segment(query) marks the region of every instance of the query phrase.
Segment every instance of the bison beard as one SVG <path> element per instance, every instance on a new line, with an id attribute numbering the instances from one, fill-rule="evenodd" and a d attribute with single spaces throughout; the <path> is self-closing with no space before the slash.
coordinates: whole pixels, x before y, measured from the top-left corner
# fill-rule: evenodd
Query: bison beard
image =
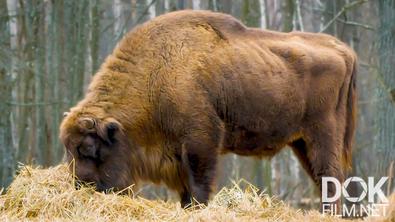
<path id="1" fill-rule="evenodd" d="M 352 50 L 335 38 L 328 35 L 296 32 L 284 33 L 248 28 L 229 15 L 202 11 L 179 11 L 158 17 L 134 29 L 123 38 L 95 75 L 84 98 L 65 117 L 60 128 L 60 137 L 66 148 L 68 161 L 74 161 L 76 176 L 83 181 L 95 183 L 99 190 L 113 189 L 120 190 L 140 181 L 151 181 L 155 183 L 163 183 L 180 194 L 182 206 L 188 205 L 192 198 L 206 205 L 214 182 L 218 155 L 229 152 L 248 156 L 271 157 L 286 145 L 290 146 L 306 171 L 317 185 L 321 187 L 321 176 L 333 176 L 342 182 L 346 168 L 350 166 L 352 141 L 355 129 L 356 73 L 356 56 Z M 335 191 L 330 186 L 329 196 Z"/>

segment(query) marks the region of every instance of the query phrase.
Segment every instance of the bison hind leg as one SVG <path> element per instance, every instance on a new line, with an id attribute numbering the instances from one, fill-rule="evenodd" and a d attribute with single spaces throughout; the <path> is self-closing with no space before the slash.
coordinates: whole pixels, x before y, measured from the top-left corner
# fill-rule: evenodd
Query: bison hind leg
<path id="1" fill-rule="evenodd" d="M 338 141 L 342 141 L 337 129 L 337 122 L 334 118 L 329 117 L 323 118 L 320 121 L 310 125 L 310 127 L 305 129 L 302 140 L 298 140 L 291 144 L 294 152 L 307 172 L 313 180 L 322 194 L 322 177 L 332 177 L 337 179 L 341 183 L 343 183 L 344 175 L 341 159 L 342 155 L 342 144 Z M 327 189 L 328 197 L 332 197 L 336 192 L 336 188 L 333 183 L 329 183 Z M 340 207 L 341 199 L 329 204 L 336 204 L 336 208 Z"/>

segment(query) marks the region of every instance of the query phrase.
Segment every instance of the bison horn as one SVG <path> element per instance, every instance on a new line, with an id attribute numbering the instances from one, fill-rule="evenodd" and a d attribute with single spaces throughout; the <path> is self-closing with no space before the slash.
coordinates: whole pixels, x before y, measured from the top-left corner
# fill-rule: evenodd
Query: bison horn
<path id="1" fill-rule="evenodd" d="M 89 129 L 93 129 L 95 126 L 95 121 L 91 118 L 82 118 L 80 122 L 84 128 Z"/>

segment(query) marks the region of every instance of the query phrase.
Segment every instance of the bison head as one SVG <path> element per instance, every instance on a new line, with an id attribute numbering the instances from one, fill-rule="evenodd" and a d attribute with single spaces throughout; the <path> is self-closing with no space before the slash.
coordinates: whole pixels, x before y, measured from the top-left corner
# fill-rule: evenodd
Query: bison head
<path id="1" fill-rule="evenodd" d="M 61 125 L 60 132 L 60 137 L 66 149 L 66 158 L 70 165 L 71 171 L 75 173 L 78 182 L 93 183 L 98 191 L 105 191 L 109 189 L 121 190 L 135 183 L 134 176 L 131 167 L 131 160 L 133 155 L 129 146 L 121 124 L 113 118 L 98 118 L 93 115 L 84 115 L 73 113 L 66 115 Z"/>

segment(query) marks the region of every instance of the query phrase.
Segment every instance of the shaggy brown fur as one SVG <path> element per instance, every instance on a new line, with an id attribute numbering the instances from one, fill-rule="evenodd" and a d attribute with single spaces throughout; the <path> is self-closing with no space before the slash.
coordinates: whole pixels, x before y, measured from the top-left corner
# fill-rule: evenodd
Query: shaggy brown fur
<path id="1" fill-rule="evenodd" d="M 207 203 L 215 175 L 217 158 L 220 153 L 232 152 L 241 155 L 264 157 L 274 155 L 286 145 L 290 145 L 303 166 L 315 182 L 320 186 L 322 176 L 333 176 L 343 181 L 343 169 L 350 165 L 352 143 L 355 125 L 356 77 L 356 57 L 353 51 L 337 39 L 328 35 L 297 32 L 285 33 L 248 28 L 229 15 L 204 11 L 179 11 L 158 17 L 136 28 L 127 34 L 104 63 L 94 78 L 84 99 L 77 104 L 63 120 L 60 135 L 66 147 L 69 161 L 76 160 L 76 175 L 83 181 L 94 182 L 99 190 L 111 188 L 122 189 L 141 180 L 164 183 L 170 188 L 179 192 L 183 206 L 189 203 L 191 197 L 202 203 Z M 335 191 L 330 187 L 329 194 Z"/>

